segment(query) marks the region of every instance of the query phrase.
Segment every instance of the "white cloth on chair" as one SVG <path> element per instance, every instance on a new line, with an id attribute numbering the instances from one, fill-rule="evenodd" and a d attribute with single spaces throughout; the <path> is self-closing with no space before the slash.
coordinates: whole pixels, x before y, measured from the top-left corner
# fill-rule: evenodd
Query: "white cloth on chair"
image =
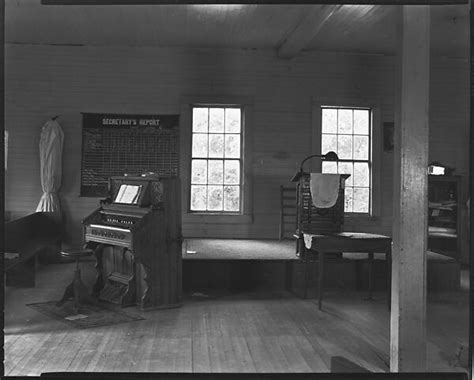
<path id="1" fill-rule="evenodd" d="M 329 208 L 335 205 L 339 194 L 339 190 L 341 185 L 341 174 L 317 173 L 310 173 L 310 189 L 313 205 L 318 208 Z"/>

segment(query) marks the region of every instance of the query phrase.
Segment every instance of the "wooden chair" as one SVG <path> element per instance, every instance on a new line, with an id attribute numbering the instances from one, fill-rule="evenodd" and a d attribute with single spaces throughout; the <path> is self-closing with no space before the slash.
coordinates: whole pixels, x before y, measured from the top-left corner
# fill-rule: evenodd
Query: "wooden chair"
<path id="1" fill-rule="evenodd" d="M 297 228 L 296 209 L 296 190 L 295 186 L 286 186 L 280 185 L 280 213 L 279 236 L 279 240 L 288 239 L 292 239 L 294 235 Z"/>
<path id="2" fill-rule="evenodd" d="M 391 273 L 391 238 L 387 236 L 359 232 L 349 233 L 346 237 L 342 231 L 344 220 L 344 190 L 341 185 L 335 206 L 325 209 L 320 209 L 314 206 L 311 195 L 309 175 L 302 175 L 297 185 L 297 229 L 295 235 L 298 239 L 297 248 L 297 256 L 303 259 L 306 265 L 305 276 L 304 298 L 307 298 L 308 278 L 309 274 L 307 268 L 310 261 L 318 260 L 318 300 L 319 309 L 322 309 L 324 262 L 327 258 L 333 260 L 343 260 L 342 252 L 368 252 L 369 272 L 369 299 L 372 299 L 372 266 L 375 252 L 386 253 L 387 273 Z M 305 248 L 304 234 L 322 235 L 315 243 L 313 238 L 311 249 Z M 341 183 L 347 179 L 348 175 L 341 175 Z M 388 305 L 390 309 L 390 293 L 388 289 Z M 388 285 L 391 277 L 387 276 Z"/>
<path id="3" fill-rule="evenodd" d="M 303 298 L 307 298 L 310 275 L 309 270 L 310 263 L 314 261 L 319 261 L 319 255 L 315 252 L 305 247 L 304 234 L 329 234 L 341 232 L 344 221 L 344 189 L 340 188 L 337 202 L 333 207 L 325 209 L 316 208 L 313 204 L 310 189 L 310 175 L 306 173 L 299 178 L 299 180 L 296 185 L 296 202 L 295 206 L 296 214 L 296 226 L 294 236 L 296 239 L 296 255 L 305 263 L 304 276 Z M 318 263 L 318 288 L 322 289 L 322 275 L 320 269 L 322 269 L 322 265 Z M 342 259 L 342 252 L 336 252 L 328 255 L 332 259 Z M 317 290 L 321 296 L 321 291 Z"/>
<path id="4" fill-rule="evenodd" d="M 341 232 L 344 221 L 344 189 L 340 187 L 338 198 L 335 205 L 330 208 L 324 209 L 319 209 L 313 205 L 310 189 L 310 176 L 307 174 L 302 176 L 296 186 L 296 231 L 295 236 L 299 241 L 297 256 L 303 256 L 308 251 L 304 249 L 303 233 L 314 234 L 332 234 Z M 343 181 L 349 176 L 343 175 L 341 181 Z M 341 257 L 341 254 L 336 255 Z"/>

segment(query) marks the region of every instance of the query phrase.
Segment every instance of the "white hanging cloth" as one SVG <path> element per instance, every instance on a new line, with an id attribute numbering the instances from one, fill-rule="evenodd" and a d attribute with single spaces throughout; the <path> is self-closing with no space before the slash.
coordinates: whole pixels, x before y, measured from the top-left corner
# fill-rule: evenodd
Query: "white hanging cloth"
<path id="1" fill-rule="evenodd" d="M 335 205 L 338 197 L 339 193 L 340 186 L 344 186 L 344 183 L 341 184 L 341 174 L 314 173 L 310 173 L 310 189 L 313 205 L 318 208 L 329 208 Z"/>
<path id="2" fill-rule="evenodd" d="M 36 210 L 38 212 L 50 212 L 55 213 L 59 218 L 61 214 L 58 192 L 61 185 L 62 169 L 63 132 L 59 124 L 56 120 L 48 120 L 42 128 L 39 145 L 41 182 L 43 193 Z"/>

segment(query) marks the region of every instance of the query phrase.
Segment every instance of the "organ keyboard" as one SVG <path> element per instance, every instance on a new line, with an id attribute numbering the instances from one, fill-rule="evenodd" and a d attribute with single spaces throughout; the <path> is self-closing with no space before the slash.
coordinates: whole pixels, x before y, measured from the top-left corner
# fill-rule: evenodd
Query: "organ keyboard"
<path id="1" fill-rule="evenodd" d="M 109 197 L 83 221 L 85 241 L 88 247 L 93 248 L 97 262 L 97 279 L 94 285 L 94 292 L 98 297 L 107 301 L 119 304 L 124 307 L 136 304 L 143 309 L 161 308 L 177 306 L 181 303 L 181 224 L 179 183 L 177 178 L 139 177 L 123 176 L 125 177 L 111 177 L 109 183 Z"/>

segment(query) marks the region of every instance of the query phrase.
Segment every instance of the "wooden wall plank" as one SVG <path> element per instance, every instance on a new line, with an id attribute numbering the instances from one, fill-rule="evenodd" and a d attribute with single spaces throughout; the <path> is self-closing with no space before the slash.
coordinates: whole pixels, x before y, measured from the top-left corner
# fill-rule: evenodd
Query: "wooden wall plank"
<path id="1" fill-rule="evenodd" d="M 79 197 L 81 140 L 81 112 L 106 112 L 155 114 L 180 113 L 180 97 L 191 94 L 253 97 L 254 105 L 252 175 L 253 223 L 237 225 L 213 224 L 183 224 L 184 236 L 260 238 L 278 238 L 279 184 L 285 184 L 298 168 L 301 159 L 311 153 L 311 102 L 313 98 L 379 98 L 382 121 L 393 121 L 394 87 L 393 79 L 395 61 L 393 57 L 380 55 L 348 54 L 337 52 L 303 52 L 290 61 L 277 59 L 271 50 L 259 50 L 80 46 L 27 46 L 7 44 L 5 58 L 5 125 L 10 134 L 9 166 L 5 178 L 5 207 L 12 217 L 23 216 L 35 210 L 42 192 L 40 183 L 38 146 L 41 127 L 47 119 L 58 114 L 64 132 L 63 181 L 60 194 L 66 232 L 65 245 L 80 245 L 82 240 L 81 220 L 98 205 L 98 199 Z M 466 139 L 458 136 L 465 136 L 469 130 L 468 82 L 466 78 L 469 70 L 467 61 L 446 58 L 433 63 L 431 79 L 433 84 L 431 97 L 435 103 L 430 114 L 433 133 L 431 140 L 430 158 L 453 164 L 461 175 L 468 175 Z M 375 219 L 347 220 L 345 228 L 364 231 L 390 234 L 392 221 L 393 153 L 383 152 L 381 167 L 381 216 Z M 460 133 L 445 133 L 454 129 Z"/>

